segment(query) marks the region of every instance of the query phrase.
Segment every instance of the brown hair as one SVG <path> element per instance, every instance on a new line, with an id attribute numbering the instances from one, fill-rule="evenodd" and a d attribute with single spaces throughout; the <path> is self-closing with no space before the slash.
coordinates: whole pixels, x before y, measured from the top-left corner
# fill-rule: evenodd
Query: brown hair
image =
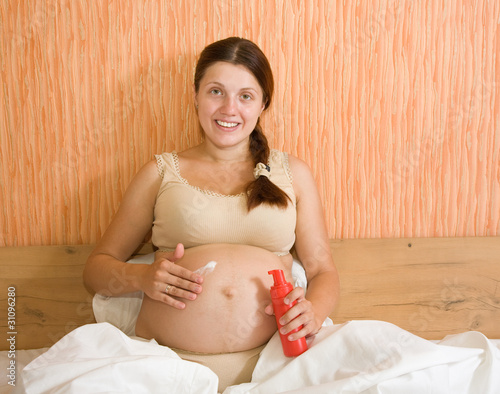
<path id="1" fill-rule="evenodd" d="M 256 44 L 249 40 L 237 37 L 230 37 L 210 44 L 202 51 L 196 67 L 194 81 L 195 91 L 199 92 L 200 82 L 209 67 L 217 62 L 225 62 L 246 67 L 256 78 L 263 92 L 264 109 L 268 108 L 271 102 L 274 88 L 274 79 L 268 59 Z M 289 199 L 288 195 L 265 176 L 261 176 L 248 184 L 246 189 L 248 197 L 247 203 L 249 211 L 263 203 L 286 209 Z M 270 152 L 268 142 L 260 126 L 260 117 L 250 136 L 250 151 L 255 166 L 259 163 L 267 164 Z"/>

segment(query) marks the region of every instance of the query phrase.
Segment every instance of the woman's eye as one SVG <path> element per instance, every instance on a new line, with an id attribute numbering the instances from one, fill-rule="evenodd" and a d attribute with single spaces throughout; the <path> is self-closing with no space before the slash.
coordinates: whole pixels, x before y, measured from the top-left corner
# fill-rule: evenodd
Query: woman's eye
<path id="1" fill-rule="evenodd" d="M 218 89 L 212 89 L 210 92 L 211 94 L 216 95 L 220 95 L 221 93 L 222 92 Z"/>
<path id="2" fill-rule="evenodd" d="M 252 96 L 248 94 L 244 94 L 241 96 L 243 100 L 248 101 L 246 100 L 251 100 L 252 98 Z"/>

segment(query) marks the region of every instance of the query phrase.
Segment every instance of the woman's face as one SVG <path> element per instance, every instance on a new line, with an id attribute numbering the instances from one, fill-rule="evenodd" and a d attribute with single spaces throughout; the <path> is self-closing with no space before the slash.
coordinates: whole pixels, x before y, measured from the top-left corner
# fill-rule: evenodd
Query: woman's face
<path id="1" fill-rule="evenodd" d="M 199 89 L 195 96 L 195 103 L 198 107 L 198 117 L 206 139 L 219 148 L 231 148 L 248 143 L 248 137 L 254 129 L 260 115 L 264 108 L 263 92 L 258 82 L 251 72 L 243 66 L 220 61 L 209 67 L 200 82 Z"/>

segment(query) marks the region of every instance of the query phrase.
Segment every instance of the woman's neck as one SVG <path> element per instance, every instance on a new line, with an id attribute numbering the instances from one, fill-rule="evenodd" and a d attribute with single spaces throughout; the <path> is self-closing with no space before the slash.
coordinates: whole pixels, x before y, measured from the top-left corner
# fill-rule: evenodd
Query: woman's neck
<path id="1" fill-rule="evenodd" d="M 204 141 L 197 148 L 199 154 L 204 157 L 208 160 L 221 163 L 242 162 L 252 160 L 248 145 L 237 146 L 229 148 L 219 148 L 215 146 Z"/>

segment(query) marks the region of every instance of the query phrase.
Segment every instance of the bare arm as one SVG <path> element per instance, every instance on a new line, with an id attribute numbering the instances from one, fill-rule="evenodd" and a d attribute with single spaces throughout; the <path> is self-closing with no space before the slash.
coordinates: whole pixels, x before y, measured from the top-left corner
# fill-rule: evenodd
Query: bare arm
<path id="1" fill-rule="evenodd" d="M 284 334 L 288 333 L 299 326 L 304 325 L 303 329 L 295 334 L 291 335 L 291 340 L 297 339 L 304 336 L 309 336 L 318 332 L 323 322 L 333 311 L 339 296 L 339 277 L 332 256 L 321 201 L 314 178 L 308 166 L 299 159 L 290 156 L 289 160 L 294 179 L 294 188 L 297 199 L 297 217 L 295 249 L 298 257 L 305 269 L 308 282 L 306 298 L 303 289 L 297 287 L 288 297 L 290 302 L 297 299 L 298 303 L 284 315 Z"/>
<path id="2" fill-rule="evenodd" d="M 151 161 L 144 166 L 133 179 L 124 196 L 119 209 L 97 246 L 87 260 L 83 275 L 85 283 L 96 292 L 112 296 L 142 290 L 151 297 L 178 308 L 185 307 L 182 302 L 171 297 L 164 292 L 167 284 L 173 284 L 177 297 L 194 299 L 202 288 L 196 283 L 202 283 L 199 276 L 173 263 L 183 255 L 183 247 L 178 247 L 170 260 L 159 259 L 151 265 L 139 264 L 125 264 L 125 262 L 144 239 L 152 227 L 155 201 L 161 182 L 155 161 Z"/>

